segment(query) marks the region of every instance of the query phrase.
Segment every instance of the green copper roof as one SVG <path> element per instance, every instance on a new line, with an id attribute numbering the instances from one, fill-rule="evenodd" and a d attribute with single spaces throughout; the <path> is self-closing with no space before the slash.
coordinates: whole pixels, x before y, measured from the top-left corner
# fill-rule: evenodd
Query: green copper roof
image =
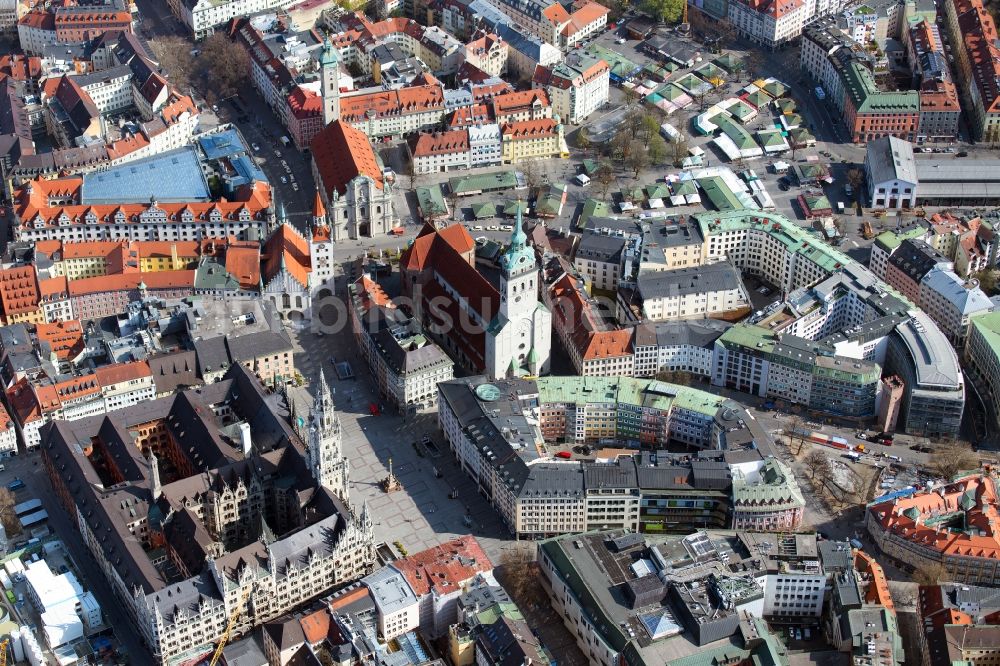
<path id="1" fill-rule="evenodd" d="M 509 275 L 517 271 L 526 270 L 535 266 L 535 255 L 533 250 L 526 245 L 527 238 L 523 228 L 522 210 L 518 207 L 514 228 L 511 238 L 511 243 L 507 251 L 500 260 L 500 268 L 505 274 Z"/>
<path id="2" fill-rule="evenodd" d="M 993 312 L 974 316 L 970 319 L 973 331 L 972 337 L 982 339 L 997 359 L 1000 359 L 1000 312 Z M 970 339 L 969 350 L 973 353 L 978 345 L 973 343 Z"/>
<path id="3" fill-rule="evenodd" d="M 328 65 L 337 65 L 339 60 L 337 52 L 328 38 L 324 38 L 323 46 L 319 61 L 321 67 Z"/>

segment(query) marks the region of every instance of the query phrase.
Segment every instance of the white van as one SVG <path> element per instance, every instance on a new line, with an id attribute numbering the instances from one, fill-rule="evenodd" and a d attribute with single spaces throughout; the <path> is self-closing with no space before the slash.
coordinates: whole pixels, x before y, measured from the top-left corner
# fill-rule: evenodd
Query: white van
<path id="1" fill-rule="evenodd" d="M 577 184 L 583 187 L 588 186 L 591 182 L 591 178 L 585 174 L 580 173 L 574 179 Z"/>

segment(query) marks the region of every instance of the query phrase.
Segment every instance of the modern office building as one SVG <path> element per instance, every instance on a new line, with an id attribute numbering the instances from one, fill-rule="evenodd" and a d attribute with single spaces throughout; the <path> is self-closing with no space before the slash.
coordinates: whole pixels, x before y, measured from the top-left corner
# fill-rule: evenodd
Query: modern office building
<path id="1" fill-rule="evenodd" d="M 858 393 L 858 382 L 868 387 L 868 369 L 874 363 L 887 373 L 897 375 L 904 385 L 898 420 L 905 432 L 933 435 L 958 432 L 965 402 L 964 379 L 957 354 L 936 323 L 911 301 L 848 257 L 776 214 L 759 211 L 732 211 L 695 214 L 706 244 L 706 261 L 728 260 L 740 269 L 760 277 L 786 294 L 785 301 L 753 315 L 747 325 L 763 327 L 769 336 L 793 335 L 818 344 L 831 374 L 820 382 L 825 391 L 846 401 L 839 408 L 863 406 L 870 416 L 867 388 Z M 745 371 L 732 368 L 731 381 L 757 393 L 768 386 L 761 380 L 770 375 L 770 362 L 756 356 L 756 339 L 749 354 L 739 356 L 740 363 L 746 362 Z M 781 377 L 781 392 L 802 397 L 807 387 L 803 372 Z M 720 371 L 716 358 L 714 371 L 723 383 L 730 372 L 727 360 Z M 834 357 L 828 357 L 827 343 L 833 345 Z M 896 252 L 885 261 L 887 271 Z M 878 377 L 871 389 L 877 391 Z"/>
<path id="2" fill-rule="evenodd" d="M 667 663 L 696 665 L 762 659 L 770 663 L 785 663 L 781 648 L 754 657 L 735 648 L 732 641 L 757 635 L 750 643 L 765 648 L 771 644 L 764 619 L 773 624 L 808 625 L 818 621 L 826 596 L 826 576 L 820 563 L 815 535 L 707 530 L 683 536 L 638 535 L 612 530 L 554 537 L 539 544 L 538 557 L 543 583 L 555 609 L 592 664 L 606 666 L 624 663 L 642 666 Z M 749 632 L 748 623 L 758 628 Z"/>
<path id="3" fill-rule="evenodd" d="M 458 379 L 440 384 L 439 426 L 463 470 L 474 479 L 514 535 L 531 539 L 606 526 L 646 532 L 673 531 L 692 524 L 708 527 L 728 526 L 736 517 L 750 529 L 771 524 L 794 530 L 800 523 L 804 502 L 792 475 L 772 460 L 768 435 L 740 416 L 741 406 L 695 390 L 652 381 L 623 378 L 548 377 L 531 381 L 515 380 L 487 383 L 481 378 Z M 619 456 L 611 462 L 566 461 L 549 453 L 576 443 L 594 446 L 635 443 L 658 452 Z M 706 449 L 695 455 L 664 453 L 661 448 L 668 440 Z"/>

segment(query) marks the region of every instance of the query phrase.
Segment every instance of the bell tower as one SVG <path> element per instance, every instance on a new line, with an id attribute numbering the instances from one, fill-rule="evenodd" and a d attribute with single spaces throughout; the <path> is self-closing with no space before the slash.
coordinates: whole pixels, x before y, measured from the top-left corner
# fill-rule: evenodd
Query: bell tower
<path id="1" fill-rule="evenodd" d="M 349 462 L 342 452 L 342 434 L 340 422 L 336 415 L 331 392 L 321 368 L 319 380 L 320 386 L 311 408 L 307 434 L 307 452 L 310 471 L 317 482 L 347 501 L 349 490 Z"/>
<path id="2" fill-rule="evenodd" d="M 340 118 L 339 60 L 337 51 L 327 36 L 324 40 L 323 48 L 319 60 L 321 84 L 321 93 L 323 108 L 323 122 L 325 126 Z"/>

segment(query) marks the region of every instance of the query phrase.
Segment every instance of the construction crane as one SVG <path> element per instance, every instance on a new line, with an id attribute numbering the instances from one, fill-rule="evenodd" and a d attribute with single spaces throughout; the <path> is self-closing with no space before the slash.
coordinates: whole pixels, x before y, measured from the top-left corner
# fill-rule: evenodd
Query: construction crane
<path id="1" fill-rule="evenodd" d="M 239 618 L 242 613 L 244 607 L 253 591 L 252 585 L 243 593 L 242 597 L 230 616 L 226 629 L 220 638 L 218 644 L 210 662 L 209 666 L 216 666 L 221 658 L 224 649 Z M 0 662 L 0 666 L 5 666 L 4 662 Z"/>

